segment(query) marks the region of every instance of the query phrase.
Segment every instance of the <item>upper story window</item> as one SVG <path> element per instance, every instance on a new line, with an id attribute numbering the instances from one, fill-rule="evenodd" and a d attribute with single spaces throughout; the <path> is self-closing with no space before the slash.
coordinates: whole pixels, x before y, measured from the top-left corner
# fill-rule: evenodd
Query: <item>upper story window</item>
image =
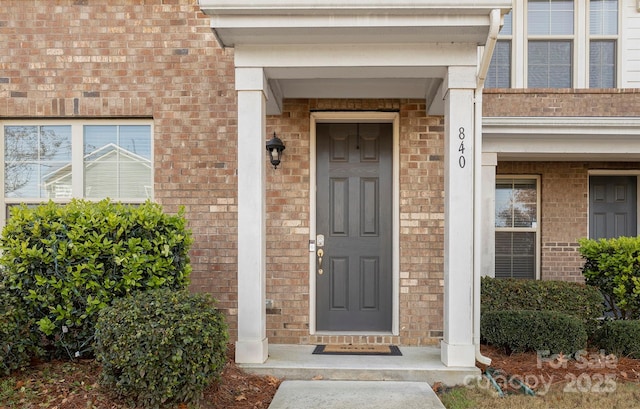
<path id="1" fill-rule="evenodd" d="M 528 49 L 527 61 L 528 88 L 568 88 L 572 86 L 572 57 L 574 26 L 574 5 L 572 0 L 529 0 L 527 17 Z"/>
<path id="2" fill-rule="evenodd" d="M 590 0 L 589 21 L 589 88 L 612 88 L 616 86 L 616 49 L 618 30 L 618 0 Z"/>
<path id="3" fill-rule="evenodd" d="M 498 40 L 496 44 L 489 69 L 487 74 L 486 83 L 486 87 L 493 88 L 507 88 L 511 87 L 511 78 L 512 38 L 512 12 L 509 12 L 504 18 L 504 24 L 500 31 Z"/>
<path id="4" fill-rule="evenodd" d="M 143 201 L 152 197 L 152 129 L 150 121 L 122 121 L 75 121 L 71 122 L 55 121 L 5 121 L 0 128 L 4 162 L 4 186 L 2 198 L 6 206 L 22 203 L 36 203 L 46 200 L 65 202 L 72 198 L 100 199 L 105 198 L 134 203 Z"/>
<path id="5" fill-rule="evenodd" d="M 486 88 L 611 88 L 617 86 L 617 76 L 619 37 L 619 0 L 514 0 L 514 10 L 505 17 L 504 25 L 499 35 L 486 82 Z"/>

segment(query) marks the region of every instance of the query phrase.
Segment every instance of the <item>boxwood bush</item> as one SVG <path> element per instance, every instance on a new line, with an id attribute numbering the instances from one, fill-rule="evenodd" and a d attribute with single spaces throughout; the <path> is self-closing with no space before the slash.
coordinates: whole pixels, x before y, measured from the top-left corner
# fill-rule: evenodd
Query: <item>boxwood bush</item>
<path id="1" fill-rule="evenodd" d="M 203 389 L 220 375 L 225 364 L 228 334 L 223 315 L 213 304 L 211 298 L 205 295 L 190 294 L 185 291 L 174 291 L 167 289 L 158 289 L 115 300 L 112 305 L 100 311 L 96 329 L 96 357 L 103 366 L 101 383 L 121 396 L 145 407 L 154 407 L 171 403 L 196 403 L 201 396 Z"/>
<path id="2" fill-rule="evenodd" d="M 481 309 L 482 313 L 493 311 L 520 310 L 537 310 L 554 311 L 578 317 L 589 325 L 602 317 L 604 312 L 603 297 L 599 290 L 595 287 L 578 283 L 558 281 L 523 280 L 483 277 L 481 283 Z"/>
<path id="3" fill-rule="evenodd" d="M 586 347 L 587 335 L 584 325 L 580 319 L 573 316 L 552 311 L 512 310 L 508 311 L 492 311 L 481 314 L 481 332 L 483 340 L 489 344 L 503 348 L 509 353 L 514 352 L 537 351 L 550 351 L 550 353 L 559 353 L 572 354 Z"/>
<path id="4" fill-rule="evenodd" d="M 115 203 L 108 200 L 97 202 L 74 200 L 65 206 L 51 202 L 35 207 L 20 206 L 13 208 L 0 240 L 2 278 L 12 293 L 23 301 L 27 313 L 36 320 L 38 329 L 47 337 L 57 355 L 86 356 L 91 354 L 96 314 L 113 299 L 136 291 L 164 287 L 179 289 L 187 287 L 190 270 L 188 251 L 192 241 L 182 211 L 177 215 L 166 215 L 159 205 L 149 202 L 137 206 Z"/>
<path id="5" fill-rule="evenodd" d="M 612 353 L 621 356 L 628 356 L 633 358 L 640 359 L 640 320 L 616 320 L 614 321 L 605 321 L 596 333 L 595 340 L 596 345 L 604 350 L 608 353 Z"/>

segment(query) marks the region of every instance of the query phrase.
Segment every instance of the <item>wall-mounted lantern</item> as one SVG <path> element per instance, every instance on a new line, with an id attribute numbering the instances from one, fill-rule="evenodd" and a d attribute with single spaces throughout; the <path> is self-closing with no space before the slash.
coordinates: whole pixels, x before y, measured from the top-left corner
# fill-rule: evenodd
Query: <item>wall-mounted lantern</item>
<path id="1" fill-rule="evenodd" d="M 277 169 L 277 167 L 281 162 L 282 153 L 286 147 L 281 140 L 281 139 L 277 137 L 275 131 L 273 134 L 273 138 L 269 140 L 266 144 L 266 149 L 268 152 L 270 161 L 274 168 Z"/>

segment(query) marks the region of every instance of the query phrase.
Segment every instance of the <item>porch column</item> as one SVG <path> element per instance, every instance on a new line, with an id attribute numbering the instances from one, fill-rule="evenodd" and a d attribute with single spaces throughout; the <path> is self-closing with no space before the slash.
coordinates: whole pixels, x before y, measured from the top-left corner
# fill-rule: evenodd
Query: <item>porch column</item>
<path id="1" fill-rule="evenodd" d="M 473 343 L 473 321 L 474 213 L 473 209 L 474 197 L 474 95 L 476 84 L 476 66 L 449 67 L 444 86 L 446 91 L 445 112 L 445 235 L 444 284 L 444 338 L 441 344 L 441 360 L 447 366 L 475 366 L 475 347 Z"/>
<path id="2" fill-rule="evenodd" d="M 482 190 L 481 194 L 482 206 L 481 235 L 482 250 L 481 257 L 481 275 L 486 276 L 495 277 L 495 195 L 496 177 L 497 157 L 497 153 L 482 153 Z"/>
<path id="3" fill-rule="evenodd" d="M 238 339 L 236 343 L 235 360 L 239 363 L 264 363 L 268 355 L 268 341 L 266 335 L 266 312 L 265 308 L 266 290 L 266 256 L 265 174 L 266 92 L 267 82 L 262 68 L 236 68 L 236 87 L 238 99 L 238 225 Z"/>

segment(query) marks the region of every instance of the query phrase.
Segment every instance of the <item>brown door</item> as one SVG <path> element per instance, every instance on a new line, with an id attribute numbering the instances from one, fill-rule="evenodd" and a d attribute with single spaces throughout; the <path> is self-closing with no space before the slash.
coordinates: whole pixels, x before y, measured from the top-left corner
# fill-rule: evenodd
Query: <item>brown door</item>
<path id="1" fill-rule="evenodd" d="M 589 189 L 590 195 L 589 235 L 591 239 L 612 238 L 623 236 L 637 236 L 637 176 L 591 176 Z"/>
<path id="2" fill-rule="evenodd" d="M 322 264 L 317 256 L 317 306 L 316 328 L 321 331 L 391 331 L 392 302 L 392 124 L 317 124 L 317 234 L 324 236 L 324 246 L 316 248 L 322 251 Z"/>

